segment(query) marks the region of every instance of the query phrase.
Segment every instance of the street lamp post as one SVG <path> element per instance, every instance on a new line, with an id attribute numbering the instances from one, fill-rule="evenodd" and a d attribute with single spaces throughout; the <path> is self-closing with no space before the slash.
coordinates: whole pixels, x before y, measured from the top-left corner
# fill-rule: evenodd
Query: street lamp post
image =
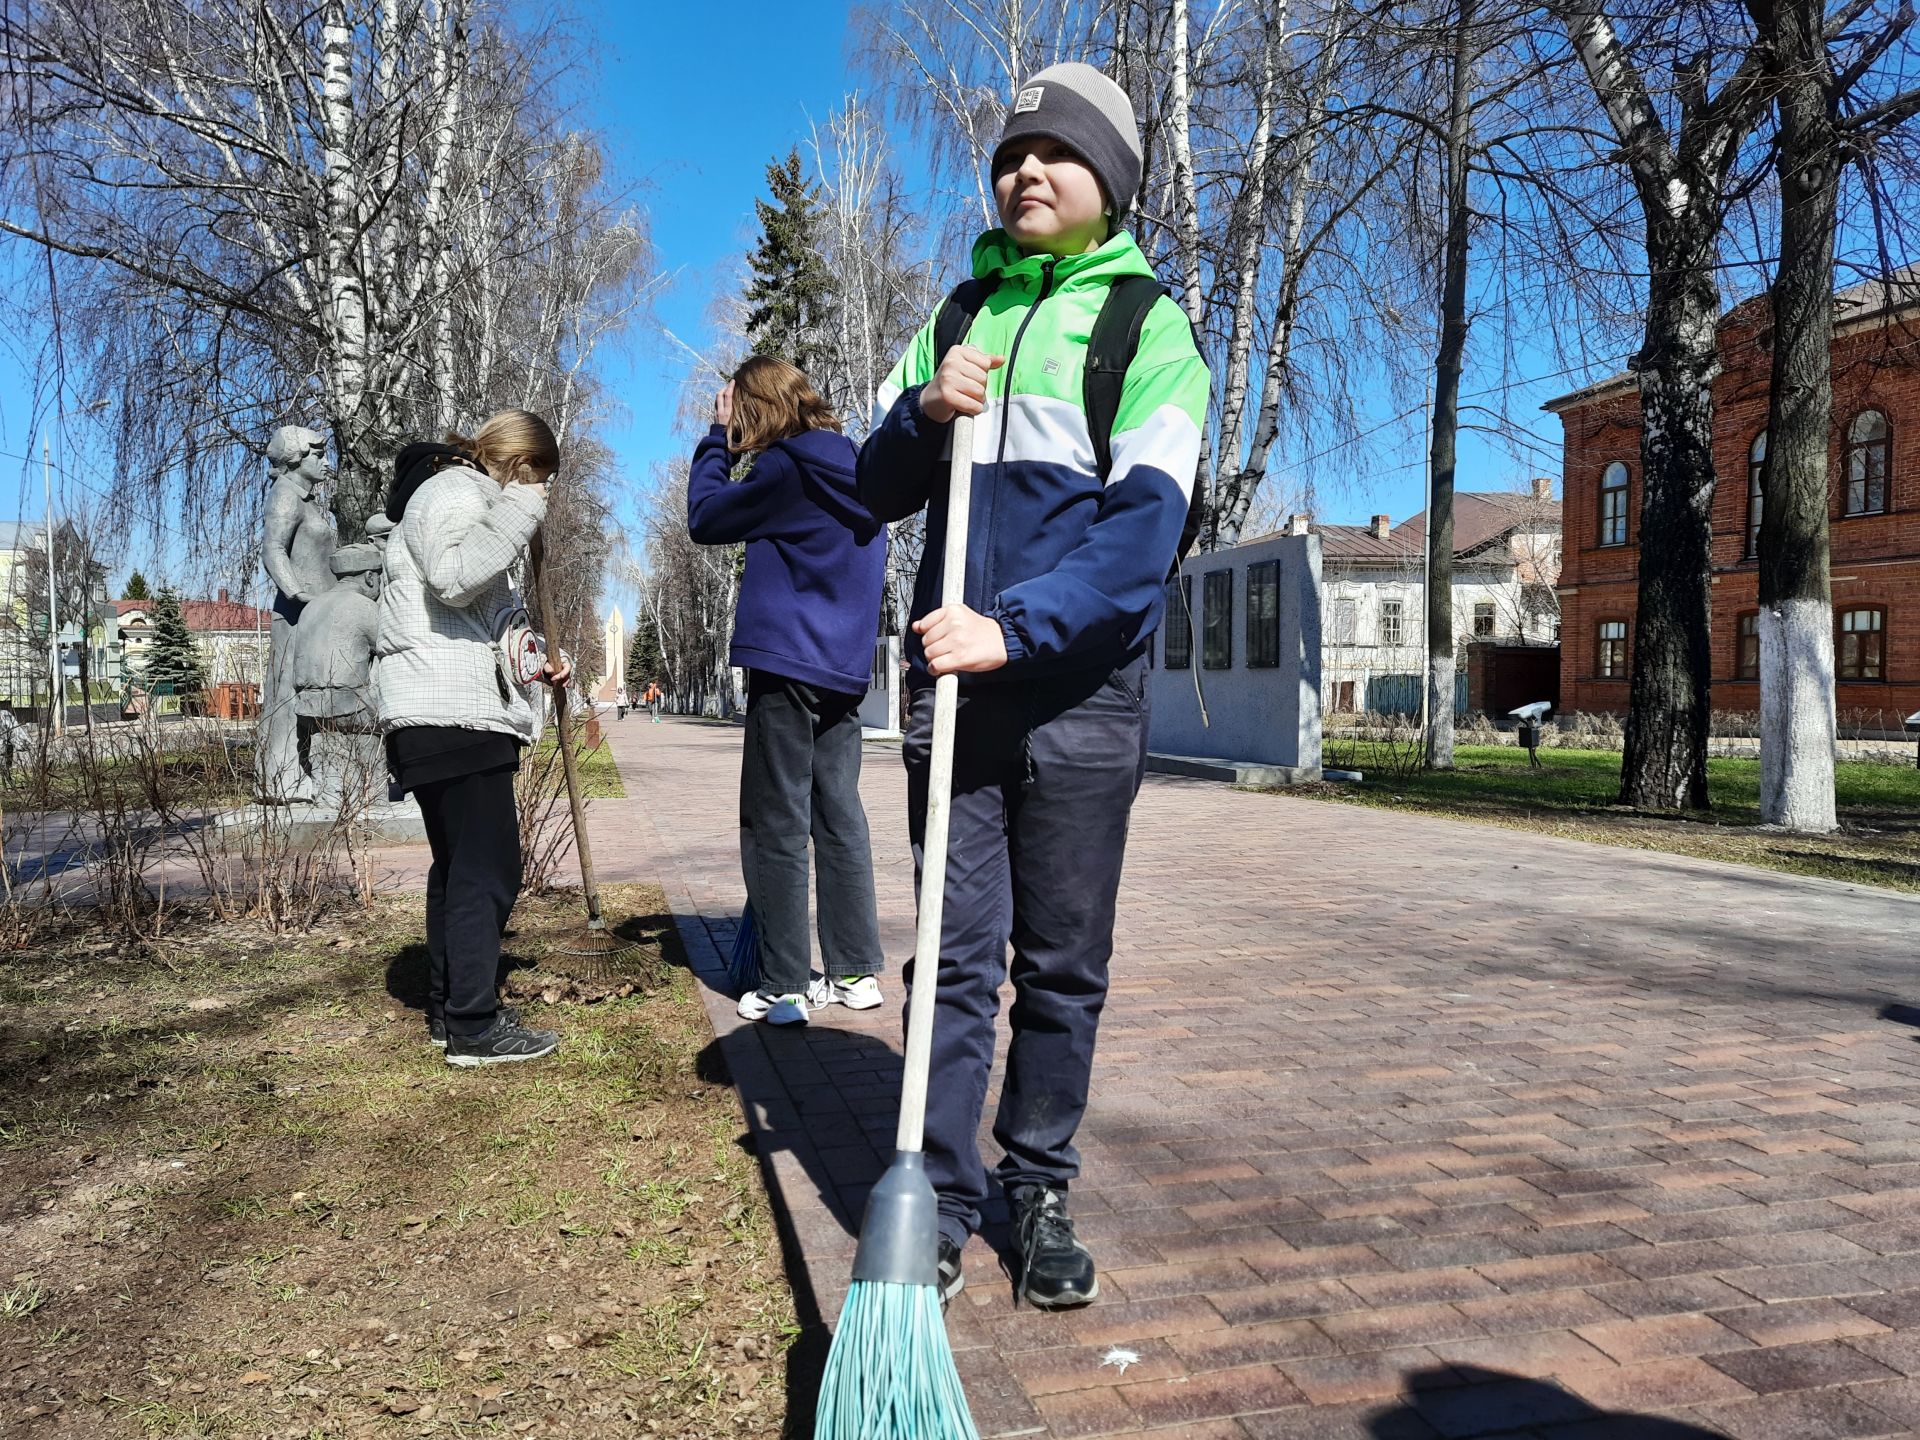
<path id="1" fill-rule="evenodd" d="M 53 501 L 51 482 L 50 436 L 43 432 L 43 480 L 45 488 L 45 525 L 49 610 L 49 655 L 52 686 L 49 710 L 51 734 L 57 737 L 65 733 L 65 697 L 64 668 L 59 644 L 55 563 Z M 110 401 L 103 397 L 73 411 L 56 411 L 54 422 L 56 429 L 64 419 L 93 413 L 105 407 Z M 83 600 L 81 620 L 82 645 L 87 644 L 87 624 Z M 92 726 L 90 696 L 82 695 L 90 731 Z M 63 466 L 67 458 L 63 440 Z"/>
<path id="2" fill-rule="evenodd" d="M 57 738 L 65 732 L 65 706 L 64 673 L 59 647 L 50 456 L 50 438 L 43 434 L 43 479 L 45 487 L 45 517 L 44 522 L 49 610 L 49 655 L 52 686 L 49 699 L 49 721 L 52 735 Z"/>

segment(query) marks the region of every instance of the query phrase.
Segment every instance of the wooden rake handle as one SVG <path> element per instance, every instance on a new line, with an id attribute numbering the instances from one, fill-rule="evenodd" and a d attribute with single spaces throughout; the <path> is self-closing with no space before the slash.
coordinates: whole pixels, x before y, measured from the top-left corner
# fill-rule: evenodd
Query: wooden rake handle
<path id="1" fill-rule="evenodd" d="M 572 740 L 572 722 L 570 698 L 560 687 L 549 687 L 555 704 L 558 741 L 569 799 L 576 848 L 591 925 L 602 924 L 602 913 L 589 844 Z M 557 614 L 550 602 L 545 572 L 544 546 L 529 559 L 542 623 L 549 631 L 549 642 L 555 643 L 552 632 L 557 623 Z"/>
<path id="2" fill-rule="evenodd" d="M 936 995 L 939 975 L 959 679 L 954 673 L 936 680 L 914 971 L 896 1148 L 916 1152 L 922 1149 Z M 941 600 L 943 607 L 964 604 L 973 463 L 974 417 L 957 415 L 951 426 L 951 458 Z"/>

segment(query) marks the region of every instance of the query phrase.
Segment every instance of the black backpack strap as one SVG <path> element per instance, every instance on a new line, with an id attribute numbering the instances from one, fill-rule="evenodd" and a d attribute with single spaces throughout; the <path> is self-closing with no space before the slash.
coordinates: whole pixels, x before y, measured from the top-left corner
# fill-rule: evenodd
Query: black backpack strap
<path id="1" fill-rule="evenodd" d="M 1099 477 L 1104 483 L 1112 468 L 1111 439 L 1123 392 L 1127 369 L 1137 352 L 1144 320 L 1167 290 L 1152 276 L 1127 276 L 1112 285 L 1091 333 L 1084 378 L 1084 404 Z M 1206 498 L 1196 482 L 1192 492 L 1172 573 L 1177 575 L 1179 565 L 1195 544 L 1206 520 Z"/>
<path id="2" fill-rule="evenodd" d="M 1112 283 L 1091 332 L 1083 378 L 1084 407 L 1096 460 L 1096 472 L 1104 483 L 1112 468 L 1111 440 L 1122 397 L 1127 370 L 1136 354 L 1145 318 L 1166 290 L 1156 278 L 1144 275 L 1130 275 Z"/>
<path id="3" fill-rule="evenodd" d="M 949 350 L 964 340 L 973 321 L 996 287 L 997 278 L 971 278 L 958 284 L 942 303 L 935 319 L 933 367 L 936 371 Z"/>

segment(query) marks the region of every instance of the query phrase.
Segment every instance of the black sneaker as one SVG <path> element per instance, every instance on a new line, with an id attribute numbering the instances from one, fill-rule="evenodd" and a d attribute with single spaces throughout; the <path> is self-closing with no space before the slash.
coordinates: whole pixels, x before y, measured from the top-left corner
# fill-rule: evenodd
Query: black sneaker
<path id="1" fill-rule="evenodd" d="M 1039 1309 L 1054 1309 L 1084 1306 L 1098 1297 L 1097 1271 L 1090 1252 L 1076 1239 L 1064 1192 L 1038 1186 L 1023 1188 L 1012 1197 L 1014 1233 L 1022 1263 L 1018 1279 L 1020 1296 Z"/>
<path id="2" fill-rule="evenodd" d="M 447 1064 L 458 1067 L 472 1067 L 537 1059 L 552 1053 L 558 1046 L 556 1033 L 528 1028 L 510 1010 L 502 1009 L 488 1030 L 475 1037 L 464 1037 L 450 1032 L 445 1057 Z"/>
<path id="3" fill-rule="evenodd" d="M 448 1042 L 448 1033 L 443 1016 L 428 1015 L 426 1022 L 429 1044 L 436 1048 L 444 1050 Z M 511 1023 L 517 1025 L 521 1023 L 521 1016 L 515 1008 L 510 1006 L 500 1006 L 496 1016 L 507 1019 Z"/>
<path id="4" fill-rule="evenodd" d="M 937 1282 L 943 1308 L 965 1288 L 965 1280 L 961 1264 L 962 1249 L 943 1234 L 938 1242 Z"/>

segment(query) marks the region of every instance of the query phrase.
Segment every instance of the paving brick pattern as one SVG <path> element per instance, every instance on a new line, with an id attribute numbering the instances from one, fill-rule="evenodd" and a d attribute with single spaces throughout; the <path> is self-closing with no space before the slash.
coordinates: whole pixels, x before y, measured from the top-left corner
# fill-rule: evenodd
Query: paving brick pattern
<path id="1" fill-rule="evenodd" d="M 1920 1250 L 1920 1009 L 1918 901 L 1850 887 L 1387 812 L 1237 792 L 1202 782 L 1149 779 L 1136 811 L 1113 973 L 1073 1209 L 1103 1268 L 1100 1303 L 1063 1316 L 1017 1309 L 989 1235 L 974 1242 L 948 1326 L 983 1436 L 1152 1435 L 1180 1440 L 1330 1440 L 1334 1437 L 1875 1436 L 1920 1434 Z M 899 1068 L 897 988 L 882 1012 L 832 1011 L 801 1034 L 741 1024 L 718 993 L 709 1005 L 790 1239 L 802 1308 L 837 1317 L 864 1193 L 890 1151 Z M 595 807 L 596 852 L 610 874 L 662 879 L 702 974 L 717 976 L 740 904 L 733 803 L 740 732 L 724 725 L 609 726 L 632 801 Z M 864 780 L 889 956 L 911 951 L 912 899 L 898 749 L 873 746 Z"/>

